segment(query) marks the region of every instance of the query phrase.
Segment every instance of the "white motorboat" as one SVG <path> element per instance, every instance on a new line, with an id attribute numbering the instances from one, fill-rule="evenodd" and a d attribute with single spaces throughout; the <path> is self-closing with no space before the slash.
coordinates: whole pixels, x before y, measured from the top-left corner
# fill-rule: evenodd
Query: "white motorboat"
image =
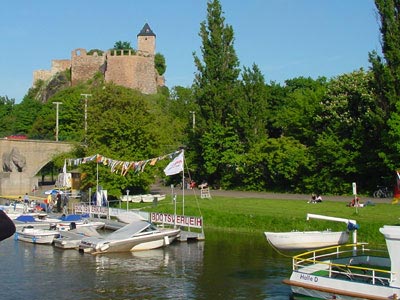
<path id="1" fill-rule="evenodd" d="M 275 248 L 279 250 L 286 250 L 290 251 L 301 250 L 308 250 L 344 244 L 348 242 L 350 235 L 350 231 L 353 231 L 353 242 L 356 242 L 357 236 L 356 230 L 358 227 L 355 220 L 312 214 L 307 214 L 307 221 L 311 218 L 340 222 L 347 224 L 347 229 L 342 231 L 333 231 L 329 230 L 319 231 L 302 231 L 280 232 L 264 232 L 265 237 L 270 244 Z"/>
<path id="2" fill-rule="evenodd" d="M 97 230 L 105 226 L 105 222 L 99 221 L 93 221 L 81 215 L 64 215 L 58 218 L 50 217 L 47 214 L 43 213 L 41 214 L 26 214 L 20 215 L 14 219 L 15 223 L 18 224 L 22 223 L 31 225 L 36 227 L 43 226 L 47 226 L 52 227 L 60 231 L 65 231 L 70 230 L 71 223 L 74 223 L 74 227 L 92 227 Z"/>
<path id="3" fill-rule="evenodd" d="M 268 242 L 275 248 L 279 250 L 302 250 L 313 249 L 332 246 L 339 245 L 347 243 L 350 235 L 348 231 L 334 231 L 327 230 L 323 231 L 303 231 L 281 232 L 263 232 Z"/>
<path id="4" fill-rule="evenodd" d="M 121 201 L 125 202 L 142 203 L 150 203 L 154 201 L 155 200 L 160 201 L 165 199 L 167 195 L 163 194 L 143 194 L 141 195 L 123 195 L 120 197 Z"/>
<path id="5" fill-rule="evenodd" d="M 148 221 L 139 219 L 128 224 L 104 237 L 93 237 L 83 238 L 79 246 L 79 250 L 82 252 L 86 252 L 94 254 L 116 252 L 124 252 L 154 249 L 169 245 L 171 243 L 177 238 L 180 233 L 180 229 L 158 228 Z"/>
<path id="6" fill-rule="evenodd" d="M 46 229 L 36 228 L 32 226 L 25 226 L 20 229 L 17 229 L 14 235 L 16 240 L 38 244 L 52 244 L 55 237 L 59 236 L 59 232 L 58 231 Z"/>
<path id="7" fill-rule="evenodd" d="M 60 235 L 54 239 L 54 246 L 59 248 L 66 249 L 79 249 L 79 245 L 82 239 L 86 237 L 95 236 L 99 237 L 101 235 L 92 227 L 75 227 L 74 223 L 71 223 L 70 230 L 68 230 L 60 231 Z"/>
<path id="8" fill-rule="evenodd" d="M 72 223 L 74 223 L 74 227 L 78 228 L 85 227 L 91 227 L 97 230 L 102 228 L 105 226 L 105 222 L 99 221 L 94 221 L 90 220 L 87 218 L 82 217 L 82 215 L 66 215 L 68 216 L 63 216 L 56 222 L 55 222 L 57 230 L 63 231 L 70 230 L 71 224 Z"/>
<path id="9" fill-rule="evenodd" d="M 388 226 L 386 225 L 379 229 L 385 238 L 388 252 L 384 254 L 382 250 L 373 250 L 367 248 L 365 243 L 359 243 L 330 247 L 307 252 L 297 255 L 293 257 L 293 269 L 290 279 L 284 279 L 284 283 L 290 285 L 294 296 L 298 295 L 322 299 L 337 299 L 341 300 L 358 299 L 380 300 L 387 299 L 399 299 L 400 291 L 400 226 Z"/>

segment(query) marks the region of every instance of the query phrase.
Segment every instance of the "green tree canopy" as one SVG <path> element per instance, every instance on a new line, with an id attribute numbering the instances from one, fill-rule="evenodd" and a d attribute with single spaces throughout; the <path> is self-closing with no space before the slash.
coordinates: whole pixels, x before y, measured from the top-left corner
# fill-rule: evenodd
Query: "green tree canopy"
<path id="1" fill-rule="evenodd" d="M 166 69 L 166 65 L 165 58 L 162 54 L 158 53 L 156 53 L 155 58 L 155 67 L 159 75 L 161 76 L 165 73 Z"/>

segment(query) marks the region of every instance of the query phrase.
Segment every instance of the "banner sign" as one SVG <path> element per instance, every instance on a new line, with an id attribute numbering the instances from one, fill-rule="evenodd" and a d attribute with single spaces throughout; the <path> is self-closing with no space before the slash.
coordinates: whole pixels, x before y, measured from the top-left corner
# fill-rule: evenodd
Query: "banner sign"
<path id="1" fill-rule="evenodd" d="M 74 208 L 75 213 L 79 213 L 86 214 L 84 213 L 91 214 L 103 215 L 107 216 L 108 214 L 108 208 L 103 206 L 95 206 L 91 205 L 91 206 L 83 204 L 76 204 L 75 203 Z"/>
<path id="2" fill-rule="evenodd" d="M 198 228 L 202 228 L 203 224 L 203 219 L 200 217 L 185 216 L 162 213 L 157 213 L 153 212 L 151 213 L 150 214 L 150 221 L 154 223 L 160 223 L 174 225 L 184 226 Z"/>

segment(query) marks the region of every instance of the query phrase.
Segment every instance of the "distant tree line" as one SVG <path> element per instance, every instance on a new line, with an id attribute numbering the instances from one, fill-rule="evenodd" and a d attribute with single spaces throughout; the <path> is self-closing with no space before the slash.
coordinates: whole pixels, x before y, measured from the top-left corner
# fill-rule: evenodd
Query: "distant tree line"
<path id="1" fill-rule="evenodd" d="M 329 79 L 322 77 L 316 79 L 301 77 L 286 80 L 284 84 L 266 82 L 257 64 L 242 69 L 234 48 L 234 29 L 226 23 L 219 0 L 208 2 L 206 20 L 200 24 L 201 49 L 199 53 L 193 53 L 196 72 L 193 85 L 189 87 L 162 88 L 157 95 L 143 95 L 136 91 L 106 83 L 100 75 L 75 87 L 65 87 L 56 93 L 45 103 L 36 100 L 40 87 L 31 88 L 19 104 L 5 96 L 0 98 L 0 135 L 5 136 L 12 134 L 27 134 L 30 138 L 55 139 L 55 101 L 61 102 L 59 114 L 59 140 L 78 142 L 75 152 L 67 155 L 80 157 L 97 153 L 120 160 L 139 160 L 159 156 L 184 146 L 190 175 L 197 183 L 205 180 L 215 188 L 266 191 L 335 194 L 350 194 L 352 181 L 357 183 L 359 194 L 371 193 L 379 185 L 393 186 L 395 170 L 400 168 L 400 41 L 399 0 L 390 1 L 380 0 L 375 1 L 381 25 L 382 57 L 375 52 L 369 54 L 371 66 L 368 70 L 361 69 Z M 124 176 L 110 172 L 106 166 L 99 166 L 101 184 L 111 195 L 120 196 L 127 188 L 132 192 L 145 192 L 156 176 L 161 177 L 165 163 L 138 173 L 131 172 Z M 85 189 L 95 185 L 96 165 L 81 165 Z M 86 112 L 82 94 L 90 94 Z M 58 157 L 55 162 L 61 167 L 64 157 Z M 179 181 L 179 176 L 165 180 Z M 87 116 L 87 131 L 85 131 L 85 112 Z"/>

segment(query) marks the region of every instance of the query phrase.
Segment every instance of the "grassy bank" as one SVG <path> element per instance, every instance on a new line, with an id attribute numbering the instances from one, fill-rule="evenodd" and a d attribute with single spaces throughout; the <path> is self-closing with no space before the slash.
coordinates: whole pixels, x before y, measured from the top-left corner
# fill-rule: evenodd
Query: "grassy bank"
<path id="1" fill-rule="evenodd" d="M 194 216 L 203 216 L 205 232 L 214 229 L 262 235 L 263 231 L 324 230 L 328 228 L 335 230 L 344 230 L 347 226 L 343 223 L 320 220 L 306 220 L 307 213 L 317 214 L 356 220 L 360 227 L 358 231 L 358 241 L 368 242 L 372 244 L 384 244 L 383 236 L 379 232 L 379 228 L 384 225 L 395 225 L 400 224 L 400 205 L 392 205 L 388 199 L 388 203 L 377 203 L 373 206 L 368 206 L 356 209 L 348 207 L 342 202 L 326 201 L 316 204 L 309 204 L 305 201 L 299 200 L 289 200 L 242 198 L 216 197 L 209 199 L 203 199 L 189 195 L 184 198 L 185 206 L 185 215 Z M 147 203 L 130 204 L 130 208 L 140 208 L 147 211 L 174 213 L 174 206 L 171 199 L 168 195 L 165 200 L 158 202 L 157 206 Z M 182 215 L 182 197 L 177 197 L 177 213 Z"/>

